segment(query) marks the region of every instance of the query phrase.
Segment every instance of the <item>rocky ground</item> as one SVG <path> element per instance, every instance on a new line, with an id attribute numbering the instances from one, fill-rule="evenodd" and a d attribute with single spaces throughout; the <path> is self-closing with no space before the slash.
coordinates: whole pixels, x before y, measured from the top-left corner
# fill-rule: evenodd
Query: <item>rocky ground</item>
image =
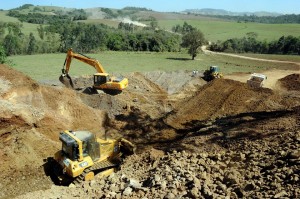
<path id="1" fill-rule="evenodd" d="M 299 198 L 300 190 L 299 182 L 300 156 L 299 146 L 300 140 L 300 74 L 295 72 L 278 79 L 269 88 L 249 89 L 245 83 L 226 78 L 207 83 L 198 76 L 193 76 L 190 71 L 134 73 L 126 75 L 130 82 L 129 88 L 121 94 L 114 96 L 88 93 L 86 89 L 91 83 L 90 77 L 81 77 L 74 80 L 76 91 L 59 86 L 41 84 L 6 66 L 0 64 L 0 99 L 1 125 L 0 134 L 1 186 L 0 198 L 164 198 Z M 106 131 L 112 137 L 123 136 L 136 144 L 138 148 L 137 154 L 128 157 L 122 165 L 120 170 L 108 177 L 95 180 L 71 187 L 58 186 L 54 184 L 49 176 L 46 160 L 60 148 L 58 133 L 64 129 L 88 130 L 102 137 Z"/>

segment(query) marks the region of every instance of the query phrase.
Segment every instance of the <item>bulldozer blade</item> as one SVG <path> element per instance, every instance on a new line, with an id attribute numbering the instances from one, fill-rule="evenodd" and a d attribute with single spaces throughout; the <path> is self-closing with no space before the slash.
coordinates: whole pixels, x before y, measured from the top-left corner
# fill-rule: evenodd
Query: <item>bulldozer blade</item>
<path id="1" fill-rule="evenodd" d="M 63 84 L 68 88 L 74 88 L 74 85 L 72 80 L 70 76 L 68 74 L 66 75 L 62 75 L 59 77 L 59 81 Z"/>

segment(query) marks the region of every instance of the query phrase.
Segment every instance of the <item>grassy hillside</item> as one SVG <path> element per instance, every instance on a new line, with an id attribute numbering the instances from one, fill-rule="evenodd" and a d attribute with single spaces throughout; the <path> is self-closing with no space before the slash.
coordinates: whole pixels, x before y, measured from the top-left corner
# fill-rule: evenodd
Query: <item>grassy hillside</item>
<path id="1" fill-rule="evenodd" d="M 215 41 L 220 40 L 224 41 L 230 38 L 240 38 L 244 36 L 249 32 L 254 32 L 258 33 L 258 40 L 265 40 L 270 41 L 279 39 L 281 36 L 286 35 L 299 36 L 300 30 L 300 24 L 273 24 L 251 23 L 239 23 L 230 21 L 214 20 L 207 21 L 205 20 L 159 20 L 159 26 L 165 29 L 170 30 L 174 26 L 178 24 L 183 25 L 184 21 L 193 26 L 196 27 L 202 31 L 207 39 L 211 41 Z"/>
<path id="2" fill-rule="evenodd" d="M 89 54 L 89 56 L 98 59 L 104 67 L 109 73 L 122 73 L 140 71 L 140 72 L 147 71 L 163 70 L 164 71 L 189 70 L 189 71 L 196 70 L 201 71 L 207 69 L 208 66 L 213 65 L 219 65 L 223 73 L 242 72 L 257 72 L 271 68 L 288 69 L 294 69 L 295 71 L 296 66 L 292 64 L 284 64 L 282 63 L 278 64 L 259 61 L 247 60 L 219 55 L 207 55 L 201 54 L 195 58 L 197 60 L 192 61 L 190 56 L 185 53 L 147 53 L 125 52 L 103 52 L 99 54 Z M 14 56 L 9 58 L 15 63 L 13 67 L 21 71 L 37 80 L 47 79 L 47 80 L 51 79 L 56 80 L 60 74 L 63 63 L 65 58 L 65 54 L 39 54 L 41 55 Z M 76 60 L 73 60 L 70 71 L 71 76 L 90 75 L 96 71 L 93 68 Z"/>
<path id="3" fill-rule="evenodd" d="M 33 33 L 36 39 L 40 39 L 38 35 L 37 28 L 39 26 L 38 24 L 34 24 L 23 22 L 22 23 L 22 33 L 26 35 L 29 35 L 31 31 Z M 5 22 L 12 22 L 17 23 L 15 22 L 21 23 L 17 18 L 11 17 L 6 15 L 8 11 L 0 11 L 0 21 Z"/>
<path id="4" fill-rule="evenodd" d="M 147 19 L 151 16 L 157 18 L 159 27 L 166 30 L 171 30 L 173 26 L 178 24 L 182 26 L 185 21 L 189 24 L 200 29 L 204 33 L 206 38 L 211 41 L 224 40 L 231 38 L 239 38 L 245 36 L 246 33 L 251 32 L 256 32 L 258 35 L 258 40 L 268 40 L 266 41 L 276 40 L 285 35 L 299 36 L 300 30 L 300 24 L 273 24 L 251 23 L 239 23 L 231 21 L 228 21 L 211 17 L 207 17 L 175 13 L 166 13 L 146 11 L 141 11 L 137 13 L 134 13 L 131 17 L 135 16 L 136 18 L 143 19 Z M 89 14 L 90 18 L 80 22 L 92 23 L 97 24 L 102 23 L 114 27 L 118 27 L 119 20 L 113 19 L 104 19 L 104 15 L 98 7 L 93 9 L 85 9 Z M 53 14 L 53 11 L 59 10 L 63 13 L 72 9 L 52 6 L 35 6 L 21 11 L 24 13 L 32 12 L 36 8 L 45 14 Z M 26 23 L 23 23 L 23 33 L 27 35 L 32 31 L 36 37 L 37 35 L 37 31 L 36 29 L 38 25 Z M 0 21 L 9 22 L 19 22 L 16 18 L 6 16 L 7 11 L 0 11 Z"/>
<path id="5" fill-rule="evenodd" d="M 9 12 L 7 11 L 0 11 L 0 21 L 5 22 L 21 22 L 16 18 L 5 15 Z"/>

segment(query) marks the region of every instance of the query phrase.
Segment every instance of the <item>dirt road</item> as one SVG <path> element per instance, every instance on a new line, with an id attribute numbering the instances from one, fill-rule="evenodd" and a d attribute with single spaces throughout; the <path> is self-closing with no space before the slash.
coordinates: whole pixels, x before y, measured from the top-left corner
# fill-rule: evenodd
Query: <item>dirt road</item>
<path id="1" fill-rule="evenodd" d="M 245 56 L 241 55 L 228 53 L 218 52 L 211 51 L 206 49 L 208 47 L 206 46 L 202 46 L 201 48 L 204 53 L 207 54 L 214 54 L 223 55 L 227 56 L 240 58 L 245 59 L 259 61 L 269 62 L 278 63 L 295 64 L 300 66 L 300 63 L 298 62 L 286 61 L 278 60 L 266 59 L 250 57 Z"/>
<path id="2" fill-rule="evenodd" d="M 300 64 L 299 62 L 284 61 L 278 60 L 274 60 L 257 58 L 249 57 L 241 55 L 227 53 L 215 52 L 206 49 L 206 46 L 203 46 L 202 49 L 205 54 L 216 54 L 228 56 L 232 57 L 236 57 L 249 60 L 253 60 L 266 62 L 275 63 L 279 63 L 294 64 L 299 66 L 298 70 L 280 70 L 276 69 L 276 70 L 263 71 L 262 73 L 267 76 L 267 81 L 265 81 L 264 86 L 264 87 L 272 89 L 280 89 L 280 88 L 277 84 L 278 79 L 280 79 L 290 74 L 300 74 Z M 240 73 L 236 73 L 238 74 L 230 74 L 226 75 L 226 78 L 231 79 L 242 82 L 246 82 L 249 78 L 251 74 Z"/>

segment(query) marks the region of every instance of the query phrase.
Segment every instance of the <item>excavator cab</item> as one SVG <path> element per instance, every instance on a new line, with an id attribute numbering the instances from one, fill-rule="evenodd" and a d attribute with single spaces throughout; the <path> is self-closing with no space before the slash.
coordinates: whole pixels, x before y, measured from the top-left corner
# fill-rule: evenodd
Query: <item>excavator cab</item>
<path id="1" fill-rule="evenodd" d="M 107 84 L 106 83 L 111 81 L 111 80 L 110 76 L 106 73 L 98 73 L 94 74 L 94 86 L 98 87 L 99 86 L 103 84 Z"/>

